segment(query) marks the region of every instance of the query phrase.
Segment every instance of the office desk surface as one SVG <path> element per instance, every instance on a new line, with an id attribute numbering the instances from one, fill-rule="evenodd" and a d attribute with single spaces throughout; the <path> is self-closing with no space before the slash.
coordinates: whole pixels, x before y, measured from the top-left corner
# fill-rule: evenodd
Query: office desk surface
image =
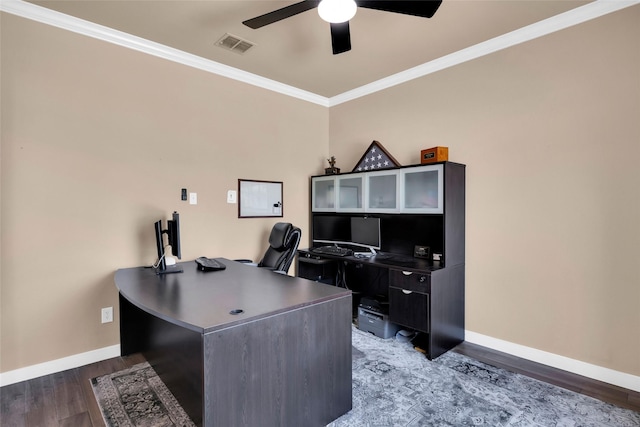
<path id="1" fill-rule="evenodd" d="M 399 270 L 418 272 L 431 272 L 443 269 L 444 264 L 437 261 L 433 261 L 417 258 L 410 256 L 379 251 L 377 255 L 369 257 L 357 257 L 353 255 L 345 256 L 340 256 L 328 254 L 314 254 L 311 249 L 300 249 L 298 252 L 299 259 L 305 262 L 314 263 L 314 259 L 318 261 L 327 259 L 367 265 L 375 267 L 381 267 Z"/>
<path id="2" fill-rule="evenodd" d="M 204 426 L 324 426 L 352 408 L 351 359 L 351 325 L 352 303 L 350 291 L 300 278 L 284 275 L 226 259 L 217 259 L 227 266 L 223 271 L 199 272 L 194 261 L 182 263 L 183 273 L 159 275 L 151 268 L 132 268 L 117 270 L 114 281 L 120 293 L 121 354 L 142 353 L 195 423 Z M 236 315 L 229 312 L 239 309 L 244 311 Z"/>
<path id="3" fill-rule="evenodd" d="M 156 275 L 154 268 L 143 267 L 120 269 L 115 274 L 115 283 L 121 295 L 137 307 L 162 319 L 197 332 L 208 333 L 240 323 L 259 319 L 293 309 L 349 295 L 350 291 L 314 282 L 309 280 L 266 271 L 263 269 L 222 258 L 217 259 L 228 267 L 224 270 L 205 272 L 197 270 L 195 260 L 178 264 L 183 267 L 184 273 Z M 234 310 L 244 310 L 239 314 L 230 314 Z"/>

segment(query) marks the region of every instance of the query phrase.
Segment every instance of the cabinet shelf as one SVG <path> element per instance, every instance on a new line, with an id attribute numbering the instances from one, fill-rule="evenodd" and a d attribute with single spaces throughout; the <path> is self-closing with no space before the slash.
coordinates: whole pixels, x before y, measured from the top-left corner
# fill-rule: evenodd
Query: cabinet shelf
<path id="1" fill-rule="evenodd" d="M 312 212 L 354 212 L 377 213 L 428 213 L 441 214 L 443 210 L 443 178 L 444 164 L 433 164 L 431 165 L 419 165 L 368 172 L 361 172 L 327 176 L 320 176 L 312 177 Z"/>

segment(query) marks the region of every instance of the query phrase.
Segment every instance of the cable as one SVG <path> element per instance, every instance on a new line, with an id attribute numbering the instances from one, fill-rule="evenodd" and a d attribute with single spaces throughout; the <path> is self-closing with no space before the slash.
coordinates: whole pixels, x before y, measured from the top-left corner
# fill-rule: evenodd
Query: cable
<path id="1" fill-rule="evenodd" d="M 344 278 L 343 274 L 342 273 L 342 268 L 340 264 L 338 262 L 338 269 L 337 267 L 335 282 L 337 287 L 345 287 Z"/>
<path id="2" fill-rule="evenodd" d="M 347 284 L 346 275 L 346 268 L 347 262 L 343 260 L 343 264 L 342 268 L 340 268 L 342 275 L 342 280 L 345 289 L 350 289 Z"/>
<path id="3" fill-rule="evenodd" d="M 163 253 L 162 255 L 155 264 L 152 265 L 152 269 L 153 268 L 157 269 L 160 265 L 162 261 L 165 257 L 166 251 L 167 246 L 169 246 L 169 245 L 165 245 L 163 248 Z"/>

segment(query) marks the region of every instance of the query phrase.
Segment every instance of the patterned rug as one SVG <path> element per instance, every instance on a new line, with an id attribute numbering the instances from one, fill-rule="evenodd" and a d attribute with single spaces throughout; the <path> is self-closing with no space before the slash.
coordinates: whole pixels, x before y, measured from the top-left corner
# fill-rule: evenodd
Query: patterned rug
<path id="1" fill-rule="evenodd" d="M 521 375 L 478 362 L 460 354 L 449 352 L 430 362 L 409 344 L 390 339 L 384 340 L 353 328 L 353 410 L 331 423 L 328 427 L 466 426 L 561 427 L 636 427 L 640 426 L 640 413 L 625 409 Z M 143 363 L 121 372 L 92 379 L 94 391 L 107 426 L 135 426 L 156 427 L 193 425 L 175 399 L 148 365 Z"/>
<path id="2" fill-rule="evenodd" d="M 119 372 L 91 379 L 93 390 L 107 427 L 169 427 L 173 426 L 188 427 L 196 427 L 188 416 L 148 363 L 145 362 Z"/>
<path id="3" fill-rule="evenodd" d="M 521 375 L 490 366 L 453 352 L 446 353 L 433 361 L 428 360 L 408 343 L 402 343 L 393 339 L 384 340 L 354 328 L 352 338 L 354 348 L 353 373 L 353 410 L 330 424 L 331 427 L 382 426 L 490 426 L 573 427 L 582 426 L 605 427 L 640 426 L 640 413 L 625 409 Z"/>

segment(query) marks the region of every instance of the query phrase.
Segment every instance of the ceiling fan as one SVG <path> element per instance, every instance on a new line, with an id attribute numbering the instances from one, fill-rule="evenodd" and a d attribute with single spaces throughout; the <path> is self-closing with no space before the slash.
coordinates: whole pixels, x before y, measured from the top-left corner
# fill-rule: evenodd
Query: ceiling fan
<path id="1" fill-rule="evenodd" d="M 349 20 L 355 15 L 357 7 L 360 7 L 421 17 L 430 18 L 434 15 L 443 0 L 384 1 L 376 0 L 369 1 L 355 0 L 305 0 L 242 22 L 243 24 L 253 29 L 260 28 L 317 7 L 321 18 L 330 23 L 333 55 L 338 54 L 351 50 Z"/>

